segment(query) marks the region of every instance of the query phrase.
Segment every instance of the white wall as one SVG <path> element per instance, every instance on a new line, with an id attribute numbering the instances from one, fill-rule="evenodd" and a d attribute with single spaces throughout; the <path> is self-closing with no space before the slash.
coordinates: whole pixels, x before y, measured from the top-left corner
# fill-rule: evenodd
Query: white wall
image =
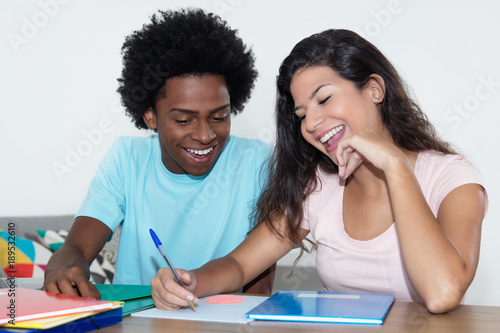
<path id="1" fill-rule="evenodd" d="M 500 271 L 498 263 L 500 225 L 500 212 L 495 202 L 500 199 L 496 137 L 500 120 L 500 46 L 498 34 L 500 30 L 500 3 L 486 0 L 466 1 L 439 1 L 383 0 L 347 1 L 335 0 L 315 1 L 216 0 L 200 1 L 101 1 L 65 0 L 9 1 L 0 1 L 0 187 L 0 216 L 11 216 L 73 213 L 78 209 L 99 162 L 116 136 L 126 134 L 148 135 L 136 130 L 124 115 L 115 91 L 121 67 L 120 47 L 126 35 L 142 26 L 156 9 L 174 9 L 186 4 L 198 6 L 221 15 L 233 27 L 238 28 L 242 37 L 254 50 L 260 75 L 254 94 L 245 111 L 233 120 L 233 133 L 273 141 L 274 79 L 280 62 L 297 41 L 313 33 L 329 28 L 347 28 L 357 31 L 378 46 L 397 67 L 413 89 L 421 105 L 444 137 L 454 143 L 479 166 L 487 186 L 491 205 L 484 223 L 480 266 L 466 303 L 500 306 L 500 287 L 497 282 Z M 56 172 L 53 165 L 58 165 L 63 171 Z"/>

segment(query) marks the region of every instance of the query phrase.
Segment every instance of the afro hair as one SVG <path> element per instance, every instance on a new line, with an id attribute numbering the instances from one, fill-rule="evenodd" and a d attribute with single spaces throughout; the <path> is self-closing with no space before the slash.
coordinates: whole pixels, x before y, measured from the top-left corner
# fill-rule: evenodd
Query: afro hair
<path id="1" fill-rule="evenodd" d="M 200 9 L 184 9 L 177 11 L 159 11 L 151 17 L 151 23 L 145 24 L 141 30 L 134 32 L 126 38 L 122 48 L 123 62 L 123 67 L 117 91 L 121 94 L 122 104 L 137 128 L 148 128 L 143 119 L 143 114 L 150 108 L 154 109 L 156 101 L 164 95 L 164 88 L 166 81 L 171 78 L 195 75 L 220 75 L 224 77 L 230 95 L 231 111 L 234 115 L 241 112 L 250 95 L 257 77 L 253 52 L 243 42 L 237 35 L 237 30 L 233 30 L 219 17 L 211 13 L 206 13 Z"/>

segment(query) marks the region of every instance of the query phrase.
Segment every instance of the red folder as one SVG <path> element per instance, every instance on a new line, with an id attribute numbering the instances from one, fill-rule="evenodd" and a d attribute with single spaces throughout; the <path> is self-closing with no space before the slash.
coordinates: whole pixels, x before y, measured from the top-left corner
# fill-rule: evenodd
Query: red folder
<path id="1" fill-rule="evenodd" d="M 0 289 L 0 308 L 3 309 L 0 313 L 0 324 L 13 323 L 28 320 L 79 313 L 98 311 L 112 308 L 114 304 L 109 301 L 103 301 L 74 296 L 59 294 L 36 290 L 21 288 L 15 288 L 11 289 Z"/>

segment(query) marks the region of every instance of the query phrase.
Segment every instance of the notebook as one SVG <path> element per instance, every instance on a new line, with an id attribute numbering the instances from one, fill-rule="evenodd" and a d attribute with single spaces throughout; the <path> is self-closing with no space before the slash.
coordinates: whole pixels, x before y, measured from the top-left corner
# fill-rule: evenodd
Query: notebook
<path id="1" fill-rule="evenodd" d="M 262 320 L 315 322 L 344 323 L 373 324 L 382 324 L 395 298 L 393 294 L 364 293 L 342 292 L 310 291 L 279 291 L 256 307 L 246 313 L 246 316 L 251 319 Z"/>
<path id="2" fill-rule="evenodd" d="M 15 288 L 13 289 L 0 289 L 0 307 L 6 311 L 0 311 L 0 324 L 13 323 L 21 321 L 77 313 L 103 310 L 112 308 L 114 306 L 113 302 L 108 302 L 97 300 L 36 290 L 21 288 Z"/>
<path id="3" fill-rule="evenodd" d="M 214 322 L 240 324 L 245 324 L 253 320 L 246 318 L 245 313 L 264 301 L 268 297 L 258 296 L 252 296 L 244 294 L 231 296 L 229 300 L 225 297 L 229 295 L 217 295 L 200 298 L 196 306 L 196 313 L 191 308 L 187 307 L 182 308 L 176 311 L 170 310 L 162 310 L 154 308 L 138 312 L 132 313 L 132 317 L 162 318 L 169 319 Z"/>

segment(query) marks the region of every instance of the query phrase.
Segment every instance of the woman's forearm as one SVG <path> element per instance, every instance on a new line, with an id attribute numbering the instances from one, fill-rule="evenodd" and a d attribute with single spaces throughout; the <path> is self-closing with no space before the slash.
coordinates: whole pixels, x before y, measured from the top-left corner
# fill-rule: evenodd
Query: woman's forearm
<path id="1" fill-rule="evenodd" d="M 474 276 L 477 264 L 479 238 L 473 235 L 466 239 L 459 233 L 454 231 L 461 223 L 448 223 L 447 219 L 452 219 L 466 218 L 451 215 L 438 221 L 427 204 L 420 187 L 412 171 L 405 166 L 401 166 L 400 171 L 389 173 L 387 177 L 393 212 L 396 224 L 404 265 L 411 282 L 416 291 L 426 304 L 429 310 L 433 312 L 445 312 L 458 305 Z M 477 221 L 470 222 L 477 225 Z M 471 227 L 471 231 L 478 229 Z"/>

